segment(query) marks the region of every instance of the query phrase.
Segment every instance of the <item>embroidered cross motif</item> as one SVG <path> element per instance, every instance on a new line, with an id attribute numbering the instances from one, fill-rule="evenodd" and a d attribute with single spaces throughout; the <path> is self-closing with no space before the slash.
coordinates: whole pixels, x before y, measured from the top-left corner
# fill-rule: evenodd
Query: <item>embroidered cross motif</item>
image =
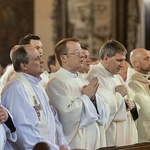
<path id="1" fill-rule="evenodd" d="M 42 109 L 41 110 L 41 105 L 39 104 L 38 103 L 35 96 L 33 96 L 34 104 L 36 105 L 33 106 L 37 114 L 39 121 L 42 119 L 40 119 L 41 115 L 40 112 Z"/>
<path id="2" fill-rule="evenodd" d="M 68 108 L 71 107 L 75 100 L 71 100 L 70 105 L 69 103 Z"/>

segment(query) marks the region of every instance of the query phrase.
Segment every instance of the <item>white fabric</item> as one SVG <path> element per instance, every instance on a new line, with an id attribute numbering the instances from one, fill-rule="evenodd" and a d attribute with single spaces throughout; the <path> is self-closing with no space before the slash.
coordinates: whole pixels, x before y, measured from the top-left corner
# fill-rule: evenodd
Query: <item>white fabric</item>
<path id="1" fill-rule="evenodd" d="M 105 124 L 106 120 L 105 108 L 104 107 L 103 103 L 99 103 L 101 108 L 98 115 L 94 105 L 93 104 L 90 99 L 86 95 L 82 95 L 81 90 L 84 84 L 85 85 L 89 83 L 84 79 L 78 77 L 77 74 L 73 74 L 70 72 L 62 68 L 60 68 L 51 79 L 48 83 L 46 88 L 46 92 L 47 92 L 49 97 L 52 101 L 52 103 L 56 109 L 57 109 L 60 120 L 62 124 L 65 136 L 72 149 L 77 148 L 89 150 L 95 150 L 101 147 L 106 146 L 104 126 L 100 124 Z"/>
<path id="2" fill-rule="evenodd" d="M 150 80 L 146 79 L 143 74 L 140 73 L 134 70 L 133 68 L 129 68 L 128 70 L 128 74 L 127 83 L 130 88 L 134 91 L 136 95 L 135 100 L 140 106 L 141 108 L 139 112 L 139 117 L 137 121 L 137 127 L 139 135 L 139 142 L 149 141 L 150 139 Z"/>
<path id="3" fill-rule="evenodd" d="M 49 76 L 50 74 L 46 71 L 45 71 L 39 76 L 43 79 L 40 81 L 40 84 L 44 87 L 46 87 L 47 83 L 49 80 Z"/>
<path id="4" fill-rule="evenodd" d="M 87 75 L 87 73 L 85 73 L 77 72 L 78 76 L 81 78 L 85 79 Z"/>
<path id="5" fill-rule="evenodd" d="M 37 104 L 40 104 L 40 102 L 37 96 L 36 95 L 36 94 L 31 86 L 31 85 L 27 79 L 26 81 L 26 78 L 20 73 L 18 73 L 17 76 L 17 80 L 18 80 L 22 83 L 24 87 L 27 91 L 30 97 L 29 101 L 33 108 L 35 105 L 34 98 L 37 102 Z M 44 117 L 44 113 L 42 110 L 40 113 L 40 118 L 38 126 L 39 126 L 38 128 L 40 132 L 40 134 L 48 140 L 48 135 L 49 137 L 47 130 L 48 129 L 43 127 L 45 127 L 45 123 L 47 122 L 45 116 Z M 56 130 L 55 132 L 55 130 L 50 131 L 53 132 L 50 134 L 55 135 Z M 54 118 L 51 118 L 51 121 L 54 122 Z M 53 129 L 55 129 L 55 125 L 53 123 Z M 52 116 L 52 113 L 51 114 Z"/>
<path id="6" fill-rule="evenodd" d="M 6 142 L 6 135 L 5 130 L 2 123 L 1 125 L 0 123 L 0 135 L 1 133 L 0 142 L 0 149 L 3 150 L 4 148 L 4 146 Z"/>
<path id="7" fill-rule="evenodd" d="M 6 143 L 6 141 L 7 139 L 14 142 L 18 139 L 17 138 L 16 132 L 11 133 L 10 129 L 3 123 L 1 124 L 0 125 L 0 150 L 3 150 Z M 13 119 L 11 115 L 6 108 L 4 108 L 1 104 L 0 107 L 2 107 L 8 112 L 10 117 L 12 118 L 10 119 Z"/>
<path id="8" fill-rule="evenodd" d="M 6 68 L 5 73 L 1 76 L 0 81 L 0 93 L 6 84 L 10 79 L 14 72 L 14 69 L 12 64 Z"/>
<path id="9" fill-rule="evenodd" d="M 116 86 L 124 84 L 123 80 L 122 79 L 119 75 L 113 75 L 108 72 L 102 65 L 100 62 L 98 65 L 92 65 L 88 74 L 88 80 L 92 78 L 93 77 L 98 77 L 99 81 L 99 86 L 98 93 L 103 99 L 103 101 L 109 105 L 110 109 L 110 110 L 107 111 L 108 115 L 107 114 L 108 120 L 108 121 L 105 126 L 106 130 L 106 136 L 107 146 L 111 146 L 115 145 L 119 146 L 124 145 L 136 143 L 138 142 L 137 137 L 137 131 L 134 120 L 133 119 L 129 111 L 127 112 L 126 113 L 126 108 L 124 100 L 120 93 L 115 92 L 115 88 Z M 128 89 L 128 95 L 131 100 L 133 100 L 134 95 L 130 95 L 135 93 L 132 92 L 131 94 L 131 90 Z"/>
<path id="10" fill-rule="evenodd" d="M 7 144 L 11 144 L 11 147 L 16 150 L 32 150 L 34 145 L 38 142 L 43 141 L 45 141 L 49 143 L 51 149 L 53 150 L 57 150 L 59 149 L 57 145 L 57 136 L 56 127 L 60 127 L 59 131 L 61 131 L 61 126 L 55 124 L 54 116 L 52 110 L 50 109 L 49 102 L 48 98 L 45 92 L 43 87 L 39 85 L 39 83 L 40 79 L 34 77 L 26 74 L 20 73 L 15 73 L 14 77 L 13 78 L 7 85 L 4 89 L 2 93 L 2 103 L 10 112 L 13 115 L 17 133 L 18 138 L 16 143 L 15 144 L 9 143 Z M 36 112 L 31 101 L 34 100 L 33 95 L 36 96 L 37 103 L 39 104 L 41 108 L 40 113 L 40 120 L 39 117 L 39 113 Z M 68 146 L 63 137 L 60 137 L 59 142 L 61 145 Z M 43 120 L 44 116 L 46 118 Z M 42 127 L 39 126 L 41 125 Z"/>

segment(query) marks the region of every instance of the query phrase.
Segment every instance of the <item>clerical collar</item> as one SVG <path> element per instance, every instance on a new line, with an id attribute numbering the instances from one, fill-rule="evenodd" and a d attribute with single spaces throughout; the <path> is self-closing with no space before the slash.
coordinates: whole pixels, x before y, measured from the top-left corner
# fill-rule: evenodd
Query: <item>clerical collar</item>
<path id="1" fill-rule="evenodd" d="M 114 74 L 110 73 L 109 71 L 105 69 L 107 72 L 107 73 L 110 77 L 114 77 Z"/>
<path id="2" fill-rule="evenodd" d="M 61 69 L 65 72 L 71 77 L 75 78 L 79 76 L 78 75 L 77 73 L 72 73 L 64 68 L 61 67 Z"/>
<path id="3" fill-rule="evenodd" d="M 107 76 L 112 77 L 114 77 L 114 74 L 112 74 L 102 65 L 104 64 L 99 63 L 98 66 L 99 64 L 102 68 L 105 73 L 106 71 Z"/>
<path id="4" fill-rule="evenodd" d="M 41 81 L 41 77 L 38 78 L 33 76 L 26 73 L 23 73 L 23 74 L 27 79 L 28 80 L 33 82 L 37 84 Z"/>

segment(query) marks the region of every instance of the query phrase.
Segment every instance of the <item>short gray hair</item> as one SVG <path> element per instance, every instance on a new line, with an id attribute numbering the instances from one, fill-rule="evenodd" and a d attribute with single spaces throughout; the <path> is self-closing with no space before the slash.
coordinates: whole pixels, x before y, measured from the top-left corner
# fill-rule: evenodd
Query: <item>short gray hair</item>
<path id="1" fill-rule="evenodd" d="M 107 57 L 112 57 L 116 55 L 117 54 L 125 54 L 126 56 L 127 52 L 127 51 L 125 47 L 119 42 L 115 40 L 110 40 L 106 42 L 101 48 L 99 52 L 99 57 L 102 61 L 105 55 L 109 56 Z"/>
<path id="2" fill-rule="evenodd" d="M 29 60 L 29 57 L 27 52 L 25 48 L 27 46 L 22 45 L 22 46 L 17 47 L 13 53 L 12 54 L 12 61 L 14 69 L 16 72 L 20 72 L 21 71 L 20 64 L 21 63 L 23 63 L 28 64 Z"/>

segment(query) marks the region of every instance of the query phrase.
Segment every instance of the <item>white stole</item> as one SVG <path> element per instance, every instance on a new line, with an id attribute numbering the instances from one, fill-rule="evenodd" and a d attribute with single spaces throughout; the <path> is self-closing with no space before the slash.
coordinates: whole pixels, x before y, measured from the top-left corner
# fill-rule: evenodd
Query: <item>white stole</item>
<path id="1" fill-rule="evenodd" d="M 24 86 L 27 93 L 29 97 L 29 101 L 31 105 L 35 110 L 37 114 L 38 120 L 39 120 L 38 127 L 37 127 L 39 130 L 41 135 L 47 139 L 48 140 L 47 128 L 43 128 L 45 127 L 45 124 L 47 124 L 47 121 L 44 115 L 43 109 L 41 104 L 37 96 L 36 95 L 36 94 L 30 83 L 24 76 L 22 73 L 15 73 L 15 77 L 17 77 L 16 79 L 20 81 L 23 85 Z"/>

